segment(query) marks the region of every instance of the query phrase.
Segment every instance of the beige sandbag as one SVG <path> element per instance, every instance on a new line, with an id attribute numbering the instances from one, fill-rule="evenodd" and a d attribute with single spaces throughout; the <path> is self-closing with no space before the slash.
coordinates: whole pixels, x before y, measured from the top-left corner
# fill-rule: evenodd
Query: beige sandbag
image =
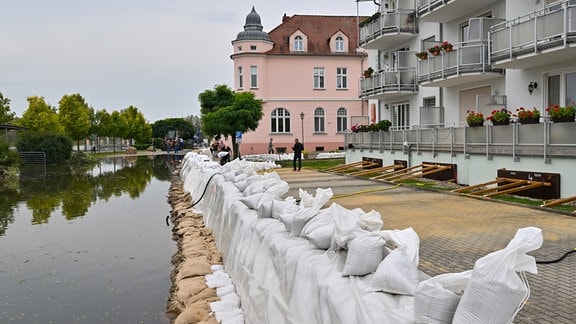
<path id="1" fill-rule="evenodd" d="M 177 289 L 176 296 L 177 300 L 185 300 L 199 293 L 207 287 L 206 282 L 204 277 L 199 276 L 197 277 L 193 277 L 187 278 L 180 280 L 177 284 Z"/>
<path id="2" fill-rule="evenodd" d="M 193 258 L 186 260 L 182 265 L 181 263 L 180 268 L 176 278 L 179 280 L 186 278 L 199 276 L 203 276 L 207 274 L 211 273 L 211 268 L 207 258 L 204 256 Z"/>
<path id="3" fill-rule="evenodd" d="M 189 306 L 175 319 L 174 324 L 193 324 L 198 323 L 203 320 L 208 318 L 210 311 L 209 306 L 207 302 L 199 302 Z"/>
<path id="4" fill-rule="evenodd" d="M 183 301 L 182 301 L 186 306 L 191 305 L 200 301 L 205 301 L 209 303 L 219 300 L 220 300 L 216 293 L 216 289 L 214 288 L 209 288 L 207 287 L 199 293 Z"/>
<path id="5" fill-rule="evenodd" d="M 214 315 L 211 315 L 206 319 L 199 322 L 198 324 L 217 324 L 219 323 L 217 319 L 216 319 Z"/>

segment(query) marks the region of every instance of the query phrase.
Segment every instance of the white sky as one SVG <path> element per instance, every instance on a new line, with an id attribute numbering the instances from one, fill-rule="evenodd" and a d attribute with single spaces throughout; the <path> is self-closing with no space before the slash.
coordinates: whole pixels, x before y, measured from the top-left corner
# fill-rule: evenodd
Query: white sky
<path id="1" fill-rule="evenodd" d="M 150 122 L 162 119 L 199 115 L 198 94 L 219 84 L 233 85 L 232 47 L 231 42 L 243 28 L 246 16 L 254 5 L 261 17 L 264 31 L 268 32 L 280 24 L 283 14 L 357 15 L 356 0 L 296 0 L 286 1 L 254 0 L 250 1 L 236 0 L 206 1 L 188 0 L 14 0 L 2 2 L 0 18 L 0 92 L 11 101 L 11 109 L 18 117 L 29 107 L 26 98 L 30 96 L 43 96 L 49 104 L 56 107 L 62 95 L 80 93 L 94 109 L 120 110 L 132 105 L 138 108 Z M 359 2 L 359 15 L 370 15 L 376 11 L 373 2 Z"/>

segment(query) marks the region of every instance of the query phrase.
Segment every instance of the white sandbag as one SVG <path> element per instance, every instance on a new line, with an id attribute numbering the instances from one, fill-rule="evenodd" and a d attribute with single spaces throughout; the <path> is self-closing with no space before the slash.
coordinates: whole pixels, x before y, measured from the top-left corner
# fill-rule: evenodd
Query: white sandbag
<path id="1" fill-rule="evenodd" d="M 291 231 L 292 236 L 300 236 L 302 228 L 304 227 L 309 220 L 316 216 L 325 203 L 327 203 L 333 195 L 332 188 L 325 189 L 319 188 L 316 190 L 316 194 L 311 200 L 307 192 L 301 190 L 301 209 L 300 211 L 295 213 L 294 216 Z M 308 201 L 305 203 L 303 202 Z"/>
<path id="2" fill-rule="evenodd" d="M 258 218 L 272 218 L 272 209 L 273 201 L 275 201 L 270 199 L 268 200 L 263 201 L 259 204 L 258 211 Z"/>
<path id="3" fill-rule="evenodd" d="M 273 201 L 272 208 L 272 217 L 278 219 L 281 212 L 291 212 L 293 213 L 301 208 L 296 204 L 296 200 L 292 197 L 287 197 L 286 199 L 282 200 L 276 199 Z"/>
<path id="4" fill-rule="evenodd" d="M 295 212 L 293 218 L 291 229 L 291 236 L 300 236 L 302 229 L 306 224 L 309 220 L 316 216 L 317 212 L 316 208 L 312 207 L 306 207 L 308 208 L 301 209 Z"/>
<path id="5" fill-rule="evenodd" d="M 348 241 L 352 239 L 363 232 L 357 223 L 359 217 L 358 213 L 351 211 L 336 203 L 332 203 L 331 208 L 334 216 L 335 228 L 331 243 L 330 250 L 335 251 L 346 248 Z"/>
<path id="6" fill-rule="evenodd" d="M 358 225 L 363 229 L 371 232 L 374 231 L 378 231 L 382 229 L 383 225 L 383 223 L 382 218 L 380 213 L 374 210 L 373 210 L 368 213 L 365 213 L 360 216 L 358 221 Z"/>
<path id="7" fill-rule="evenodd" d="M 464 272 L 439 275 L 423 281 L 419 283 L 415 293 L 414 304 L 414 312 L 416 323 L 421 324 L 448 324 L 452 323 L 454 315 L 462 294 L 471 277 L 472 271 L 470 270 Z"/>
<path id="8" fill-rule="evenodd" d="M 363 276 L 375 271 L 382 260 L 383 256 L 383 248 L 386 243 L 382 237 L 376 233 L 366 232 L 362 235 L 360 235 L 348 242 L 347 250 L 348 250 L 342 276 L 351 276 L 349 275 Z"/>
<path id="9" fill-rule="evenodd" d="M 256 210 L 258 209 L 259 202 L 265 193 L 261 192 L 260 193 L 256 193 L 251 195 L 240 198 L 240 202 L 244 203 L 248 208 Z"/>
<path id="10" fill-rule="evenodd" d="M 276 197 L 280 197 L 288 192 L 290 188 L 288 183 L 287 182 L 283 180 L 279 180 L 277 183 L 270 187 L 266 189 L 265 193 L 270 193 Z"/>
<path id="11" fill-rule="evenodd" d="M 220 158 L 227 156 L 230 153 L 226 151 L 222 151 L 217 153 L 217 157 Z"/>
<path id="12" fill-rule="evenodd" d="M 301 233 L 301 237 L 308 239 L 311 243 L 315 245 L 317 248 L 327 250 L 330 246 L 335 227 L 334 218 L 331 208 L 326 209 L 322 210 L 304 226 Z"/>
<path id="13" fill-rule="evenodd" d="M 419 282 L 419 275 L 417 266 L 409 255 L 406 245 L 402 245 L 390 252 L 378 266 L 375 273 L 370 282 L 371 285 L 374 290 L 397 294 L 408 295 L 414 295 Z"/>
<path id="14" fill-rule="evenodd" d="M 491 253 L 476 261 L 472 275 L 454 315 L 453 323 L 511 323 L 529 296 L 529 287 L 516 272 L 528 272 L 536 274 L 537 270 L 535 259 L 526 254 L 541 247 L 543 240 L 541 229 L 534 227 L 526 227 L 518 230 L 515 236 L 504 249 Z"/>

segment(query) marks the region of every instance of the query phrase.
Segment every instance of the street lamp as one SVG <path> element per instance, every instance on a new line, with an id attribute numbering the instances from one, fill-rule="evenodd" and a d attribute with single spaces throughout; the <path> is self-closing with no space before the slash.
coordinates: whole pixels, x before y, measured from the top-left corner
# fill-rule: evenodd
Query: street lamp
<path id="1" fill-rule="evenodd" d="M 304 144 L 304 128 L 303 123 L 305 114 L 302 112 L 300 113 L 301 123 L 301 143 Z"/>

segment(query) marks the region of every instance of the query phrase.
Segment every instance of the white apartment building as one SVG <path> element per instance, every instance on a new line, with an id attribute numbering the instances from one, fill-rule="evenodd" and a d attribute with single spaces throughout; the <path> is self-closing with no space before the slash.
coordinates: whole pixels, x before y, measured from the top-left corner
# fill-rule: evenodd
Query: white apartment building
<path id="1" fill-rule="evenodd" d="M 516 170 L 530 174 L 559 174 L 560 182 L 558 195 L 564 197 L 576 195 L 576 176 L 572 170 L 576 161 L 576 123 L 552 123 L 546 111 L 550 105 L 573 106 L 576 98 L 576 0 L 385 0 L 368 2 L 359 0 L 358 6 L 375 6 L 374 15 L 359 25 L 359 46 L 369 52 L 367 65 L 373 68 L 374 74 L 360 79 L 360 97 L 369 101 L 371 120 L 389 119 L 392 123 L 391 131 L 380 134 L 350 133 L 347 139 L 349 163 L 371 156 L 383 159 L 384 164 L 393 164 L 395 160 L 404 160 L 413 165 L 425 162 L 457 164 L 457 182 L 470 185 L 493 180 L 500 169 Z M 472 110 L 490 116 L 491 111 L 504 108 L 515 114 L 520 107 L 540 110 L 542 116 L 538 125 L 523 125 L 514 121 L 508 126 L 494 126 L 489 122 L 477 130 L 466 126 L 467 112 Z M 452 44 L 451 52 L 444 50 L 434 57 L 428 49 L 444 42 Z M 420 51 L 429 54 L 425 60 L 415 56 Z"/>

